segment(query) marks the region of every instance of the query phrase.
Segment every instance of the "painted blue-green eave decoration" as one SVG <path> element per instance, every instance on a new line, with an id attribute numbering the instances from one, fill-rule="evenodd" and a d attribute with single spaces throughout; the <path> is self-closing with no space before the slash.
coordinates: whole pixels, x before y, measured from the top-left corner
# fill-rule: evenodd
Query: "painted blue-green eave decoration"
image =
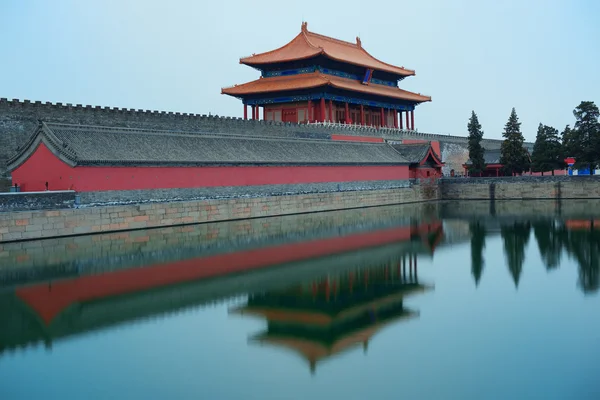
<path id="1" fill-rule="evenodd" d="M 290 76 L 318 72 L 329 75 L 356 80 L 362 80 L 363 77 L 345 72 L 322 67 L 317 65 L 306 67 L 301 68 L 277 71 L 260 71 L 263 78 L 283 76 Z M 371 77 L 370 83 L 393 87 L 397 87 L 397 82 L 372 78 Z"/>
<path id="2" fill-rule="evenodd" d="M 245 99 L 243 104 L 250 105 L 263 105 L 283 103 L 289 103 L 312 100 L 319 100 L 322 98 L 338 102 L 382 108 L 387 109 L 394 109 L 400 111 L 411 111 L 415 109 L 415 104 L 397 104 L 368 100 L 355 97 L 344 96 L 327 93 L 311 93 L 309 94 L 274 97 L 255 99 Z"/>

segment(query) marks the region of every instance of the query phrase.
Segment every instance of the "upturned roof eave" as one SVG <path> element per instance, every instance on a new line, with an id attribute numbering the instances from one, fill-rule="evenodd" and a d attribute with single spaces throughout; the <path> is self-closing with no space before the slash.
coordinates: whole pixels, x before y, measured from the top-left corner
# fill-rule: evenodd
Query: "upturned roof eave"
<path id="1" fill-rule="evenodd" d="M 53 155 L 66 164 L 72 167 L 77 166 L 77 158 L 75 154 L 68 154 L 68 147 L 54 135 L 49 127 L 45 123 L 40 121 L 40 122 L 28 140 L 20 149 L 20 150 L 7 161 L 7 168 L 10 172 L 14 171 L 26 162 L 35 152 L 41 144 L 44 144 L 50 151 Z"/>
<path id="2" fill-rule="evenodd" d="M 397 88 L 400 92 L 397 96 L 378 93 L 374 93 L 366 88 L 370 88 L 372 86 L 364 85 L 366 89 L 350 89 L 340 84 L 336 84 L 336 82 L 323 74 L 319 74 L 319 77 L 323 79 L 322 81 L 316 84 L 304 86 L 296 88 L 289 88 L 281 90 L 272 90 L 258 91 L 247 93 L 231 93 L 235 88 L 244 86 L 252 83 L 259 82 L 263 79 L 274 79 L 272 78 L 263 78 L 232 87 L 222 88 L 221 90 L 221 94 L 226 94 L 243 100 L 243 98 L 259 94 L 274 93 L 280 93 L 293 90 L 300 90 L 313 89 L 318 87 L 329 86 L 340 90 L 353 91 L 360 93 L 387 98 L 405 101 L 418 104 L 432 101 L 430 96 L 426 96 Z M 405 92 L 410 96 L 420 97 L 418 99 L 401 97 Z"/>
<path id="3" fill-rule="evenodd" d="M 307 26 L 303 23 L 301 32 L 286 44 L 273 50 L 240 58 L 239 63 L 256 68 L 265 65 L 305 60 L 321 55 L 323 55 L 332 60 L 348 64 L 365 68 L 371 68 L 375 71 L 390 73 L 396 75 L 401 79 L 417 75 L 414 70 L 396 66 L 382 61 L 373 56 L 360 45 L 312 32 L 308 31 Z M 379 64 L 378 66 L 370 65 L 355 61 L 350 58 L 335 57 L 325 48 L 311 42 L 311 35 L 330 42 L 339 43 L 344 46 L 351 46 L 365 55 L 372 60 L 374 64 Z M 299 40 L 301 40 L 307 48 L 309 54 L 302 56 L 287 57 L 276 60 L 276 54 L 291 46 Z M 268 55 L 274 55 L 275 59 L 265 60 L 260 59 Z"/>

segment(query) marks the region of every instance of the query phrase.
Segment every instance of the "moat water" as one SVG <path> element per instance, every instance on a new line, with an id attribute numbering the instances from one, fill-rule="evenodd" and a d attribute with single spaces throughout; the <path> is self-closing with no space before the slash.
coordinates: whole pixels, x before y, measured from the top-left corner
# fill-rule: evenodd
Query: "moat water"
<path id="1" fill-rule="evenodd" d="M 514 202 L 447 203 L 393 206 L 18 243 L 0 244 L 0 399 L 539 399 L 599 399 L 600 395 L 600 202 L 587 201 L 553 202 Z"/>

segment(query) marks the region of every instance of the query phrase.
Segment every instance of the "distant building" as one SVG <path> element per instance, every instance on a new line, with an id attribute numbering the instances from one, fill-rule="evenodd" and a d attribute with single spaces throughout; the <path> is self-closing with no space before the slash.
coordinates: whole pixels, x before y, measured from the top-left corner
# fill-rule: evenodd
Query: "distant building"
<path id="1" fill-rule="evenodd" d="M 330 122 L 394 128 L 404 128 L 403 119 L 408 130 L 414 130 L 414 108 L 421 103 L 431 101 L 430 97 L 400 89 L 397 82 L 407 77 L 415 75 L 415 71 L 385 63 L 371 56 L 363 47 L 359 38 L 352 43 L 310 32 L 305 21 L 299 34 L 284 46 L 271 51 L 242 58 L 239 62 L 262 71 L 258 80 L 222 89 L 222 93 L 241 99 L 244 105 L 244 118 L 248 118 L 247 106 L 251 106 L 251 119 L 260 119 L 260 110 L 262 106 L 265 120 L 299 123 L 312 122 Z"/>
<path id="2" fill-rule="evenodd" d="M 496 149 L 492 150 L 484 149 L 484 154 L 485 168 L 481 176 L 486 177 L 494 176 L 496 177 L 501 176 L 505 176 L 502 170 L 503 166 L 500 162 L 501 154 L 501 149 Z M 472 164 L 470 159 L 463 165 L 465 176 L 469 176 L 469 169 Z"/>

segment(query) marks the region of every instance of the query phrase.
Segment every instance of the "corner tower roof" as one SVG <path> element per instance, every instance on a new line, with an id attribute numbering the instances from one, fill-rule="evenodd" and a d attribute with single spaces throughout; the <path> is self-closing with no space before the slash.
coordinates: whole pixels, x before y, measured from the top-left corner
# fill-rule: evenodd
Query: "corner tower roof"
<path id="1" fill-rule="evenodd" d="M 415 71 L 385 63 L 377 59 L 368 53 L 362 46 L 360 39 L 357 37 L 356 43 L 347 42 L 308 31 L 306 22 L 304 22 L 300 33 L 287 44 L 277 49 L 267 52 L 254 55 L 240 59 L 240 63 L 252 66 L 258 67 L 262 65 L 307 59 L 320 55 L 323 55 L 333 60 L 395 74 L 403 77 L 415 75 Z"/>

